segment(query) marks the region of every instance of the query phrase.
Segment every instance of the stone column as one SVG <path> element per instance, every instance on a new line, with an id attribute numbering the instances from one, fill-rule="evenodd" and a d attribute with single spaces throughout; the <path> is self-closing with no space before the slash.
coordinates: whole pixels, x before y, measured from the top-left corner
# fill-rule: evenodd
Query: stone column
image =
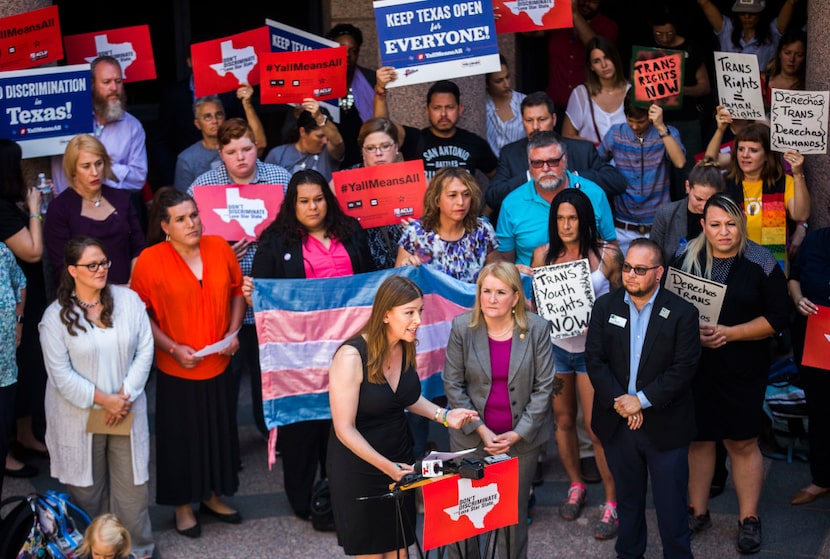
<path id="1" fill-rule="evenodd" d="M 830 26 L 830 2 L 819 0 L 811 0 L 808 6 L 808 22 L 807 35 L 808 39 L 807 58 L 807 81 L 806 86 L 808 90 L 823 91 L 830 90 L 830 34 L 824 33 Z M 830 154 L 806 156 L 805 171 L 812 200 L 812 213 L 809 222 L 812 228 L 826 227 L 830 225 L 830 165 Z"/>

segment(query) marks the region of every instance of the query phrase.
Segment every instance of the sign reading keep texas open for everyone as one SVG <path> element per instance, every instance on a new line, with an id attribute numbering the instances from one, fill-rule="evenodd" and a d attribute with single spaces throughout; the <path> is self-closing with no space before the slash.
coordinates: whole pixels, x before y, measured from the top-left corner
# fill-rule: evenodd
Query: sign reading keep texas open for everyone
<path id="1" fill-rule="evenodd" d="M 378 0 L 373 3 L 380 49 L 381 66 L 391 66 L 397 69 L 398 78 L 388 86 L 395 87 L 500 71 L 500 65 L 492 4 L 492 0 L 454 1 L 445 0 Z"/>
<path id="2" fill-rule="evenodd" d="M 193 186 L 194 198 L 200 210 L 200 215 L 206 232 L 213 235 L 218 235 L 229 241 L 236 241 L 246 238 L 255 241 L 276 217 L 284 197 L 282 185 L 272 185 L 262 184 L 244 185 L 233 184 L 221 186 Z"/>
<path id="3" fill-rule="evenodd" d="M 828 116 L 828 91 L 797 91 L 778 89 L 772 89 L 771 96 L 771 150 L 781 152 L 795 150 L 802 154 L 827 154 Z"/>

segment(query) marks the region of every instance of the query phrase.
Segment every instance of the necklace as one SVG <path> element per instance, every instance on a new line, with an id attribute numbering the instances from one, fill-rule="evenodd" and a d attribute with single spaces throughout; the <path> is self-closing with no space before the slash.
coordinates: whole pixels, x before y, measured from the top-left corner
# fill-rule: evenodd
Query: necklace
<path id="1" fill-rule="evenodd" d="M 500 339 L 506 336 L 510 332 L 514 329 L 514 325 L 511 319 L 511 323 L 504 329 L 500 332 L 496 333 L 492 332 L 488 327 L 488 336 L 495 339 Z"/>
<path id="2" fill-rule="evenodd" d="M 73 296 L 77 303 L 82 307 L 86 309 L 91 309 L 95 307 L 100 304 L 100 298 L 95 301 L 90 303 L 83 301 L 77 297 L 77 295 L 73 293 Z"/>

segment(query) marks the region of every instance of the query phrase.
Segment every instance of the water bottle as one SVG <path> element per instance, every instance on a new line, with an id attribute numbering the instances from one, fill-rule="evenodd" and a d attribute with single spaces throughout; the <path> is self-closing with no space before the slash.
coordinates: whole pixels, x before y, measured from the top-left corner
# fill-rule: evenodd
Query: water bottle
<path id="1" fill-rule="evenodd" d="M 46 178 L 45 173 L 38 173 L 37 188 L 41 194 L 41 214 L 46 215 L 48 205 L 54 197 L 51 180 Z"/>

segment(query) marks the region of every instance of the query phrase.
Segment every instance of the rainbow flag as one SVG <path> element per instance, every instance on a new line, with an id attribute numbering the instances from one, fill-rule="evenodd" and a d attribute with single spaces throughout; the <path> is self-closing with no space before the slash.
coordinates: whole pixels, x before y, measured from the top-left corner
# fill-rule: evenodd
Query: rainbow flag
<path id="1" fill-rule="evenodd" d="M 376 291 L 385 279 L 393 275 L 403 275 L 413 280 L 424 292 L 424 319 L 418 331 L 417 368 L 424 396 L 431 399 L 444 394 L 441 377 L 452 318 L 472 308 L 475 298 L 475 284 L 465 283 L 425 266 L 408 266 L 346 277 L 317 279 L 255 279 L 252 298 L 259 344 L 265 422 L 269 429 L 305 420 L 330 419 L 328 392 L 328 368 L 334 353 L 341 343 L 356 333 L 368 320 Z"/>

